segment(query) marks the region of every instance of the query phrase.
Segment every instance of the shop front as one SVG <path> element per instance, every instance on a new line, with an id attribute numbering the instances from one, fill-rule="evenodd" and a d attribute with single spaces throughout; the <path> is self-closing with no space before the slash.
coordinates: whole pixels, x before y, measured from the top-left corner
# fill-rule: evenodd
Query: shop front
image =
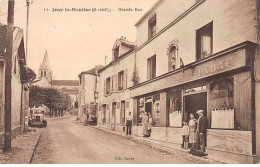
<path id="1" fill-rule="evenodd" d="M 177 147 L 181 147 L 182 141 L 182 126 L 184 121 L 189 122 L 191 113 L 198 119 L 196 112 L 203 109 L 204 114 L 207 118 L 206 152 L 215 156 L 220 156 L 229 157 L 230 161 L 253 162 L 255 153 L 255 140 L 254 99 L 254 93 L 253 89 L 254 79 L 253 62 L 255 55 L 255 45 L 249 42 L 245 42 L 196 62 L 187 65 L 182 69 L 178 69 L 130 88 L 132 97 L 134 100 L 134 115 L 138 118 L 134 123 L 134 135 L 142 136 L 142 117 L 145 112 L 151 113 L 153 120 L 153 125 L 151 135 L 151 139 L 158 140 L 171 143 Z"/>

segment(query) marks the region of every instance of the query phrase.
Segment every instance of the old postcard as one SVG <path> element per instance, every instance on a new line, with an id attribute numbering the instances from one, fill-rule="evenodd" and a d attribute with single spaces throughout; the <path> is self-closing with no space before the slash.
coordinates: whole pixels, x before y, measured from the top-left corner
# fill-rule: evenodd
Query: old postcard
<path id="1" fill-rule="evenodd" d="M 257 164 L 260 158 L 260 36 L 260 0 L 110 0 L 0 0 L 0 164 L 7 164 Z"/>

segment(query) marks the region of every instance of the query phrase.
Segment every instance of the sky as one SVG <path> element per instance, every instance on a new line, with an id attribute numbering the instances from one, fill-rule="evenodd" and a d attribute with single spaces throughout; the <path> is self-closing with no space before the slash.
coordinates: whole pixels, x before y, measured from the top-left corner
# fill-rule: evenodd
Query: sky
<path id="1" fill-rule="evenodd" d="M 105 65 L 105 56 L 108 55 L 108 62 L 111 60 L 112 48 L 116 39 L 122 36 L 126 37 L 127 40 L 134 42 L 136 39 L 136 28 L 134 24 L 155 4 L 157 0 L 30 0 L 28 39 L 28 52 L 27 63 L 30 68 L 32 68 L 38 76 L 38 70 L 46 51 L 47 50 L 54 77 L 54 79 L 71 80 L 77 80 L 79 72 L 88 70 L 98 65 Z M 24 31 L 24 37 L 26 32 L 26 0 L 15 0 L 15 6 L 14 25 L 23 29 Z M 82 8 L 91 9 L 107 8 L 113 10 L 110 12 L 102 11 L 90 12 L 57 11 L 53 12 L 53 8 L 57 9 L 74 8 Z M 0 23 L 6 24 L 7 18 L 8 0 L 0 0 Z M 132 8 L 133 11 L 119 11 L 118 8 L 127 9 Z M 141 11 L 135 11 L 135 7 L 143 10 Z"/>

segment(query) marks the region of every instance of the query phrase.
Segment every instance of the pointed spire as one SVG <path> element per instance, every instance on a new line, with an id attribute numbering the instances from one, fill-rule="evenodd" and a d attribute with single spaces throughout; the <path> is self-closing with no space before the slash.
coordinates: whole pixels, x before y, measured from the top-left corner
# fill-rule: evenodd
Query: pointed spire
<path id="1" fill-rule="evenodd" d="M 51 70 L 51 67 L 49 61 L 48 54 L 47 50 L 46 50 L 43 61 L 41 64 L 41 69 L 45 69 L 46 71 L 46 69 Z"/>

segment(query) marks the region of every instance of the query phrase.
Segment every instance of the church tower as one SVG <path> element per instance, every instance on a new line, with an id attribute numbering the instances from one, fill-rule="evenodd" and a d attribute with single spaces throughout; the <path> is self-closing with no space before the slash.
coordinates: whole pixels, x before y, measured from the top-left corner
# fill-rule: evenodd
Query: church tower
<path id="1" fill-rule="evenodd" d="M 47 50 L 46 50 L 42 63 L 40 65 L 38 79 L 40 80 L 44 80 L 44 79 L 49 83 L 51 84 L 52 78 L 52 72 L 51 67 L 49 62 Z"/>

